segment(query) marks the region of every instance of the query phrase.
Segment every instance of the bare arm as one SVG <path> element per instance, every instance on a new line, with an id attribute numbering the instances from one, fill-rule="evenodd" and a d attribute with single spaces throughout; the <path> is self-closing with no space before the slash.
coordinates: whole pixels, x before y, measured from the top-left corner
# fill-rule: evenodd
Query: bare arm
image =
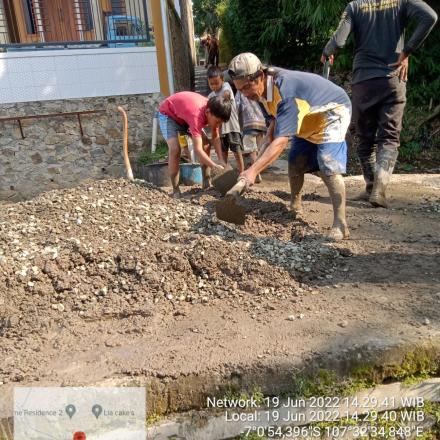
<path id="1" fill-rule="evenodd" d="M 226 166 L 226 162 L 225 164 L 221 159 L 223 157 L 221 147 L 221 141 L 219 131 L 219 127 L 217 127 L 212 129 L 212 137 L 211 142 L 214 147 L 217 156 L 221 162 L 221 164 L 224 168 Z"/>
<path id="2" fill-rule="evenodd" d="M 206 153 L 203 148 L 203 146 L 202 137 L 198 136 L 193 136 L 192 139 L 195 153 L 196 153 L 198 157 L 201 164 L 209 167 L 212 168 L 216 167 L 216 165 Z"/>
<path id="3" fill-rule="evenodd" d="M 275 124 L 276 122 L 274 118 L 270 123 L 266 134 L 266 140 L 267 140 L 269 144 L 273 142 L 275 128 Z"/>
<path id="4" fill-rule="evenodd" d="M 257 175 L 259 174 L 278 158 L 281 154 L 287 145 L 289 141 L 289 137 L 278 137 L 270 143 L 263 153 L 251 167 L 243 173 L 241 175 L 249 184 L 253 184 Z"/>

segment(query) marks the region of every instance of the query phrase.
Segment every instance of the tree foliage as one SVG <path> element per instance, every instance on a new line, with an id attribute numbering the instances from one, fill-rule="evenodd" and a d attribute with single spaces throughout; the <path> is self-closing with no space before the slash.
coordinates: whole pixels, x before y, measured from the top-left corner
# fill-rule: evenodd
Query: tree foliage
<path id="1" fill-rule="evenodd" d="M 347 0 L 253 0 L 251 8 L 248 0 L 224 0 L 217 6 L 216 14 L 219 19 L 227 46 L 231 56 L 244 51 L 254 52 L 266 62 L 279 66 L 303 70 L 315 71 L 321 68 L 320 57 L 324 46 L 338 25 L 340 18 L 347 4 Z M 414 92 L 410 93 L 410 98 L 418 102 L 425 101 L 431 97 L 438 101 L 440 94 L 440 32 L 435 28 L 424 45 L 410 60 L 410 81 L 414 83 Z M 335 69 L 346 71 L 351 69 L 353 54 L 353 43 L 351 38 L 347 45 L 337 57 Z M 429 4 L 440 14 L 440 5 L 438 1 L 428 0 Z"/>
<path id="2" fill-rule="evenodd" d="M 234 42 L 233 47 L 235 53 L 245 50 L 251 50 L 268 62 L 279 65 L 293 67 L 310 63 L 313 57 L 322 50 L 322 44 L 329 36 L 336 26 L 343 7 L 317 0 L 280 0 L 274 2 L 270 0 L 255 0 L 250 9 L 246 0 L 227 0 L 227 6 L 220 16 L 222 27 L 228 35 L 230 40 Z M 333 13 L 333 20 L 329 19 L 329 11 Z M 316 60 L 308 67 L 313 68 Z M 345 4 L 343 0 L 334 3 Z"/>
<path id="3" fill-rule="evenodd" d="M 195 32 L 197 35 L 201 35 L 205 32 L 216 34 L 220 26 L 219 16 L 217 11 L 217 7 L 219 2 L 215 0 L 193 0 L 193 9 L 195 28 Z"/>

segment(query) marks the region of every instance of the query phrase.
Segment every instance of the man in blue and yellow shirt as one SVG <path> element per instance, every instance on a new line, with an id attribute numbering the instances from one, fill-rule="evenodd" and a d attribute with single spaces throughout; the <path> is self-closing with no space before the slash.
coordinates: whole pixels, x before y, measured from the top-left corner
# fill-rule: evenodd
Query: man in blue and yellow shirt
<path id="1" fill-rule="evenodd" d="M 345 186 L 342 175 L 346 172 L 347 148 L 345 137 L 351 118 L 351 102 L 344 90 L 327 80 L 315 74 L 265 67 L 253 53 L 244 53 L 235 57 L 230 63 L 229 73 L 237 89 L 248 98 L 259 101 L 270 124 L 268 132 L 268 146 L 253 165 L 241 175 L 239 184 L 231 190 L 231 195 L 240 187 L 253 185 L 257 175 L 279 157 L 282 152 L 290 142 L 291 147 L 289 155 L 289 177 L 291 189 L 291 209 L 295 215 L 301 212 L 301 192 L 304 181 L 304 174 L 319 171 L 329 191 L 334 211 L 334 219 L 331 234 L 331 238 L 338 239 L 348 238 L 349 234 L 345 216 Z"/>

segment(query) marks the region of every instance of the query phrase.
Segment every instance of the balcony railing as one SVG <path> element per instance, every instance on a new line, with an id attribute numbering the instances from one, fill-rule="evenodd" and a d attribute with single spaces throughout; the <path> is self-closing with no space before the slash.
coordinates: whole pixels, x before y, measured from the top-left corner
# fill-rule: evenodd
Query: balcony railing
<path id="1" fill-rule="evenodd" d="M 148 22 L 148 13 L 147 0 L 0 0 L 0 48 L 9 51 L 24 49 L 99 47 L 138 46 L 154 45 L 151 39 L 151 32 Z"/>

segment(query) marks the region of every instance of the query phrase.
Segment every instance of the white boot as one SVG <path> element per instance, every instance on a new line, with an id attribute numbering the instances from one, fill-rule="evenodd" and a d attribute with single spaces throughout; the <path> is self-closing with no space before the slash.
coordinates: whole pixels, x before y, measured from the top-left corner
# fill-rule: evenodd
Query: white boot
<path id="1" fill-rule="evenodd" d="M 391 178 L 396 162 L 398 154 L 398 151 L 392 151 L 383 149 L 378 152 L 376 169 L 373 188 L 369 200 L 374 207 L 381 207 L 388 208 L 388 202 L 386 198 L 386 190 Z"/>

